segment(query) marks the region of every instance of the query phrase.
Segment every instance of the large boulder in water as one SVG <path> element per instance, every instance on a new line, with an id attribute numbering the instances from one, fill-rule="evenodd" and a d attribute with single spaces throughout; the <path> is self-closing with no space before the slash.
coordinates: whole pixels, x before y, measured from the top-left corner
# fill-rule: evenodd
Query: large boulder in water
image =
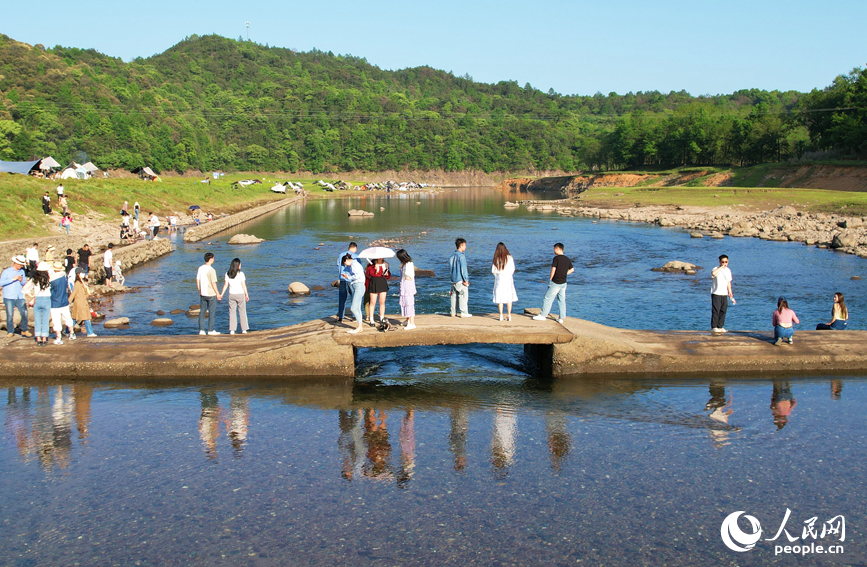
<path id="1" fill-rule="evenodd" d="M 107 319 L 103 324 L 104 327 L 109 328 L 114 328 L 129 324 L 129 318 L 125 317 L 118 317 L 120 318 Z"/>
<path id="2" fill-rule="evenodd" d="M 310 295 L 310 289 L 305 285 L 299 282 L 293 282 L 288 286 L 288 290 L 290 294 L 297 295 Z"/>
<path id="3" fill-rule="evenodd" d="M 243 234 L 235 234 L 228 242 L 228 244 L 252 244 L 264 242 L 264 239 L 258 238 L 253 235 Z"/>
<path id="4" fill-rule="evenodd" d="M 698 269 L 702 268 L 688 262 L 674 261 L 670 261 L 660 268 L 654 268 L 651 270 L 655 272 L 678 273 L 689 275 L 694 275 Z"/>
<path id="5" fill-rule="evenodd" d="M 168 318 L 156 318 L 158 319 L 154 319 L 151 323 L 152 326 L 170 326 L 174 323 L 172 319 Z"/>

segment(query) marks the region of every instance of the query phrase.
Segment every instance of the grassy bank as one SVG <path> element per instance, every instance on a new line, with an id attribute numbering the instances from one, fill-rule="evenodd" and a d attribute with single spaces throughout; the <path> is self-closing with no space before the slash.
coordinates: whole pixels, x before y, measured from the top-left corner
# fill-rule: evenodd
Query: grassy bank
<path id="1" fill-rule="evenodd" d="M 164 177 L 162 182 L 143 181 L 135 178 L 76 180 L 63 180 L 74 222 L 76 215 L 98 213 L 109 216 L 118 214 L 124 201 L 128 201 L 131 213 L 134 202 L 139 201 L 143 213 L 154 212 L 161 216 L 184 211 L 191 205 L 199 205 L 203 210 L 218 213 L 230 213 L 284 197 L 269 190 L 275 180 L 282 182 L 288 179 L 270 174 L 259 174 L 258 179 L 266 178 L 262 183 L 243 188 L 232 189 L 231 182 L 253 178 L 248 174 L 234 174 L 208 184 L 201 183 L 201 178 L 179 177 Z M 41 197 L 47 189 L 52 199 L 52 208 L 58 213 L 56 190 L 58 182 L 20 175 L 0 174 L 0 240 L 50 235 L 41 207 Z M 328 194 L 313 184 L 314 179 L 291 179 L 303 182 L 309 193 L 316 195 Z"/>
<path id="2" fill-rule="evenodd" d="M 605 207 L 666 206 L 729 207 L 735 210 L 750 211 L 768 210 L 784 205 L 792 205 L 799 210 L 842 214 L 852 216 L 867 216 L 867 193 L 813 189 L 723 187 L 606 187 L 591 189 L 581 194 L 581 202 L 587 205 Z"/>

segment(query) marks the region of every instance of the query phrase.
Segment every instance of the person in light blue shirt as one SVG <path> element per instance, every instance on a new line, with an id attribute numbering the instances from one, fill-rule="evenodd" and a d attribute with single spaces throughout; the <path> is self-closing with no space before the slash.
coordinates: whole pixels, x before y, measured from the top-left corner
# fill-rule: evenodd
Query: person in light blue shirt
<path id="1" fill-rule="evenodd" d="M 339 286 L 339 295 L 337 317 L 337 323 L 342 322 L 344 318 L 346 302 L 350 291 L 350 287 L 346 279 L 342 278 L 342 274 L 344 269 L 343 259 L 348 253 L 353 259 L 357 259 L 357 244 L 354 242 L 350 242 L 347 251 L 343 252 L 339 255 L 337 264 L 338 268 Z"/>
<path id="2" fill-rule="evenodd" d="M 27 260 L 19 254 L 12 259 L 12 266 L 5 268 L 0 276 L 0 287 L 2 287 L 6 314 L 7 336 L 12 337 L 15 331 L 14 320 L 14 309 L 17 309 L 21 319 L 20 326 L 22 335 L 28 337 L 32 335 L 28 330 L 28 315 L 23 292 L 23 286 L 25 279 L 24 267 Z"/>
<path id="3" fill-rule="evenodd" d="M 457 238 L 455 242 L 456 250 L 449 260 L 451 282 L 450 299 L 450 314 L 453 318 L 459 310 L 459 317 L 472 317 L 467 308 L 468 298 L 468 287 L 469 285 L 467 264 L 465 254 L 467 247 L 466 239 L 461 238 Z"/>
<path id="4" fill-rule="evenodd" d="M 353 334 L 357 333 L 362 330 L 363 320 L 361 308 L 365 290 L 365 276 L 364 269 L 359 261 L 353 258 L 351 253 L 348 253 L 343 256 L 342 261 L 343 265 L 340 276 L 342 281 L 346 281 L 352 295 L 350 310 L 357 323 L 357 327 L 347 332 Z"/>

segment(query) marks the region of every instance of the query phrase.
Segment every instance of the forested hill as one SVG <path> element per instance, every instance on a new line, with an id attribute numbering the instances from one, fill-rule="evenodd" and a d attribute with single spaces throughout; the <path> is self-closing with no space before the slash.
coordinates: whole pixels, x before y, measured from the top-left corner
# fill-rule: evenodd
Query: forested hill
<path id="1" fill-rule="evenodd" d="M 130 168 L 146 164 L 158 170 L 216 169 L 333 171 L 394 169 L 477 169 L 485 172 L 558 169 L 566 171 L 660 165 L 776 162 L 808 150 L 864 151 L 864 132 L 853 137 L 851 130 L 866 122 L 863 113 L 865 105 L 840 96 L 847 89 L 864 98 L 865 79 L 859 72 L 839 78 L 832 88 L 807 95 L 795 92 L 739 91 L 730 95 L 691 97 L 687 92 L 563 96 L 504 80 L 494 85 L 426 67 L 384 72 L 364 59 L 314 50 L 306 53 L 208 35 L 191 36 L 164 53 L 126 63 L 93 50 L 26 45 L 0 34 L 0 160 L 24 160 L 53 154 L 61 163 L 84 154 L 102 168 Z M 861 104 L 861 111 L 803 112 L 808 110 Z"/>

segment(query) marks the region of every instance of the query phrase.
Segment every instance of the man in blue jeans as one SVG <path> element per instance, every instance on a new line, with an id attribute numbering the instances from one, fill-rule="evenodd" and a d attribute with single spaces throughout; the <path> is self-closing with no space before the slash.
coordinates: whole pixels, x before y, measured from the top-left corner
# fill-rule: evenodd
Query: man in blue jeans
<path id="1" fill-rule="evenodd" d="M 215 270 L 212 266 L 215 258 L 213 253 L 208 252 L 204 256 L 205 264 L 199 267 L 197 274 L 197 285 L 200 295 L 200 309 L 198 321 L 200 335 L 219 335 L 221 332 L 214 330 L 215 320 L 215 314 L 217 303 L 222 297 L 218 290 Z M 208 311 L 208 330 L 206 334 L 204 327 L 205 315 Z"/>
<path id="2" fill-rule="evenodd" d="M 338 301 L 337 322 L 339 323 L 343 321 L 345 313 L 346 302 L 351 293 L 352 289 L 347 279 L 342 277 L 344 266 L 343 257 L 348 254 L 354 259 L 357 259 L 357 244 L 351 241 L 347 250 L 338 256 L 338 264 L 339 290 Z"/>
<path id="3" fill-rule="evenodd" d="M 567 284 L 567 275 L 574 273 L 574 268 L 569 258 L 564 255 L 564 245 L 558 242 L 554 246 L 554 251 L 555 255 L 552 264 L 550 275 L 548 288 L 544 297 L 542 309 L 540 314 L 533 317 L 534 320 L 541 321 L 546 320 L 550 312 L 555 296 L 558 300 L 558 304 L 560 314 L 558 322 L 563 323 L 566 313 L 566 304 L 565 295 Z"/>
<path id="4" fill-rule="evenodd" d="M 14 309 L 18 310 L 21 319 L 20 324 L 21 334 L 29 338 L 31 334 L 28 330 L 28 315 L 23 292 L 23 285 L 25 281 L 24 267 L 27 260 L 19 254 L 12 259 L 12 266 L 4 269 L 0 277 L 0 286 L 2 286 L 6 314 L 7 332 L 8 337 L 14 336 L 15 327 L 14 322 Z"/>
<path id="5" fill-rule="evenodd" d="M 468 287 L 469 285 L 467 264 L 465 254 L 467 246 L 466 240 L 462 238 L 457 238 L 455 242 L 456 250 L 449 260 L 451 282 L 450 299 L 450 315 L 453 317 L 458 316 L 466 318 L 472 316 L 468 311 Z"/>

